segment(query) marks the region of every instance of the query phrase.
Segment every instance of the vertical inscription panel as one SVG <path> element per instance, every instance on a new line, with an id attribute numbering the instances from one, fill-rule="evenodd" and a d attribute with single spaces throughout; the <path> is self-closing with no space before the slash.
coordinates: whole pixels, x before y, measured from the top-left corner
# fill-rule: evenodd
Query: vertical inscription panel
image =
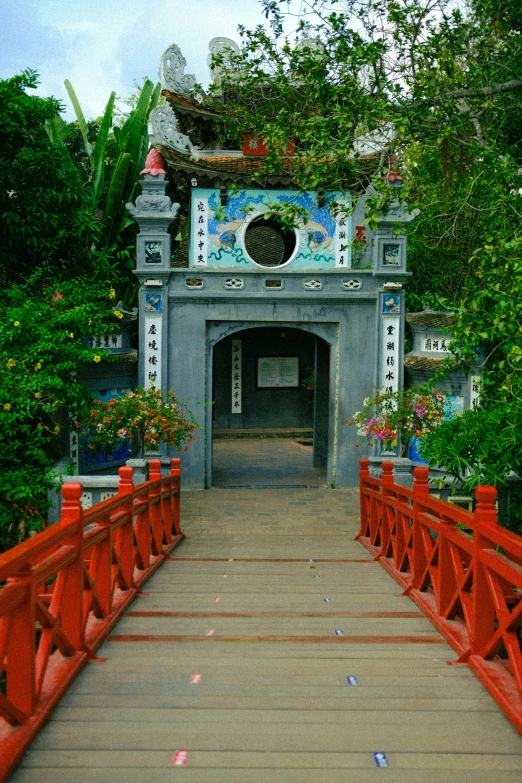
<path id="1" fill-rule="evenodd" d="M 399 369 L 399 356 L 400 320 L 399 316 L 384 315 L 382 319 L 382 340 L 381 371 L 381 383 L 380 388 L 382 393 L 391 394 L 398 391 L 400 374 Z"/>
<path id="2" fill-rule="evenodd" d="M 147 389 L 153 386 L 157 388 L 161 388 L 162 382 L 161 351 L 162 339 L 162 316 L 145 315 L 144 356 L 144 387 Z"/>
<path id="3" fill-rule="evenodd" d="M 231 407 L 232 413 L 242 413 L 242 407 L 242 340 L 232 340 L 232 382 L 231 387 L 232 391 L 231 398 Z"/>
<path id="4" fill-rule="evenodd" d="M 208 242 L 208 198 L 194 198 L 193 203 L 192 238 L 192 248 L 193 266 L 207 266 Z"/>
<path id="5" fill-rule="evenodd" d="M 337 216 L 335 232 L 335 266 L 338 268 L 351 268 L 351 260 L 349 244 L 351 238 L 350 233 L 350 228 L 351 220 L 347 217 L 347 212 L 344 211 Z M 348 206 L 344 202 L 340 205 Z"/>

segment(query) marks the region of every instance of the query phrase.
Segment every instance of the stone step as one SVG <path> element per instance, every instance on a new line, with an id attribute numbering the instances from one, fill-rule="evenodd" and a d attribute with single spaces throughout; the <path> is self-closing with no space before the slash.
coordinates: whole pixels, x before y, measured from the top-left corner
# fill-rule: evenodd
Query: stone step
<path id="1" fill-rule="evenodd" d="M 213 433 L 214 439 L 234 439 L 238 438 L 247 439 L 275 438 L 306 439 L 312 439 L 313 435 L 313 428 L 260 428 L 236 429 L 214 428 Z"/>

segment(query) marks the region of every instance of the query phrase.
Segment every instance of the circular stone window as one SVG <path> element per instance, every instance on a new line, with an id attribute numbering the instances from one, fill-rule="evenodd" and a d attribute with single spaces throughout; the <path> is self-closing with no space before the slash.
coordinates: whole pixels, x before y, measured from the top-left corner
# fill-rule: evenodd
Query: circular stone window
<path id="1" fill-rule="evenodd" d="M 272 218 L 265 220 L 262 216 L 253 220 L 246 228 L 244 240 L 245 248 L 252 261 L 263 267 L 277 267 L 283 265 L 289 261 L 296 247 L 297 239 L 294 230 L 285 230 Z"/>

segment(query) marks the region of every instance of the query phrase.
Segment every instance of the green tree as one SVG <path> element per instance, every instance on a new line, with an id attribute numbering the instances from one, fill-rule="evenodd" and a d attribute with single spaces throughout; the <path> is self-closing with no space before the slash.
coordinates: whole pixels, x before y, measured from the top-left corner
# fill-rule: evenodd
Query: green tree
<path id="1" fill-rule="evenodd" d="M 470 412 L 465 422 L 490 416 L 509 446 L 500 457 L 496 448 L 475 452 L 471 466 L 465 438 L 459 438 L 461 462 L 479 480 L 501 484 L 508 470 L 521 468 L 517 454 L 522 454 L 522 433 L 513 423 L 522 405 L 522 316 L 520 258 L 522 203 L 522 145 L 520 135 L 520 115 L 522 108 L 522 44 L 520 3 L 515 0 L 470 0 L 463 9 L 446 0 L 308 0 L 291 36 L 287 32 L 293 6 L 273 0 L 262 0 L 268 26 L 243 31 L 240 54 L 226 53 L 214 59 L 223 76 L 213 93 L 223 93 L 227 110 L 223 114 L 223 131 L 239 137 L 246 131 L 263 137 L 269 150 L 266 170 L 281 170 L 281 156 L 292 137 L 296 140 L 295 177 L 301 189 L 350 189 L 353 193 L 369 187 L 372 194 L 367 200 L 367 221 L 371 227 L 396 197 L 417 214 L 409 229 L 413 280 L 411 302 L 417 307 L 428 295 L 455 309 L 457 315 L 453 347 L 458 358 L 470 367 L 477 362 L 477 348 L 482 346 L 484 379 L 480 413 Z M 404 180 L 401 190 L 389 187 L 389 169 L 399 170 Z M 440 443 L 458 424 L 443 424 L 433 437 Z M 426 452 L 441 464 L 444 450 Z"/>
<path id="2" fill-rule="evenodd" d="M 68 434 L 73 418 L 84 419 L 92 406 L 92 395 L 78 381 L 78 371 L 82 368 L 112 358 L 87 346 L 82 336 L 118 330 L 118 313 L 112 306 L 114 292 L 107 283 L 96 282 L 86 276 L 59 281 L 59 288 L 55 287 L 47 271 L 42 269 L 26 283 L 13 286 L 3 292 L 0 313 L 0 547 L 4 549 L 20 541 L 32 530 L 39 530 L 44 523 L 47 507 L 46 492 L 56 477 L 51 474 L 51 466 L 65 451 L 64 437 Z"/>
<path id="3" fill-rule="evenodd" d="M 26 71 L 20 75 L 0 82 L 0 222 L 0 284 L 4 286 L 27 279 L 35 269 L 45 266 L 51 274 L 74 274 L 81 270 L 91 272 L 94 259 L 90 251 L 93 240 L 97 235 L 97 224 L 91 209 L 85 201 L 82 178 L 61 145 L 51 143 L 44 130 L 44 123 L 53 119 L 62 107 L 56 99 L 39 97 L 26 92 L 37 87 L 38 77 L 34 71 Z"/>

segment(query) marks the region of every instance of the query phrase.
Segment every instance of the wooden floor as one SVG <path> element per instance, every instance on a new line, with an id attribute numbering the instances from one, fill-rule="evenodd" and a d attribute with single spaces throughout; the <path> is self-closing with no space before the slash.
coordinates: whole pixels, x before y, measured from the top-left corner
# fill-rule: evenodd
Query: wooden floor
<path id="1" fill-rule="evenodd" d="M 397 585 L 353 538 L 357 527 L 358 494 L 353 491 L 270 489 L 264 490 L 218 490 L 183 494 L 182 520 L 188 539 L 174 552 L 175 562 L 164 563 L 98 653 L 108 660 L 87 665 L 11 779 L 13 783 L 148 783 L 179 781 L 186 783 L 430 783 L 522 783 L 522 740 L 468 668 L 448 665 L 456 656 L 407 597 L 400 597 Z M 374 753 L 384 754 L 389 768 L 377 768 Z"/>

